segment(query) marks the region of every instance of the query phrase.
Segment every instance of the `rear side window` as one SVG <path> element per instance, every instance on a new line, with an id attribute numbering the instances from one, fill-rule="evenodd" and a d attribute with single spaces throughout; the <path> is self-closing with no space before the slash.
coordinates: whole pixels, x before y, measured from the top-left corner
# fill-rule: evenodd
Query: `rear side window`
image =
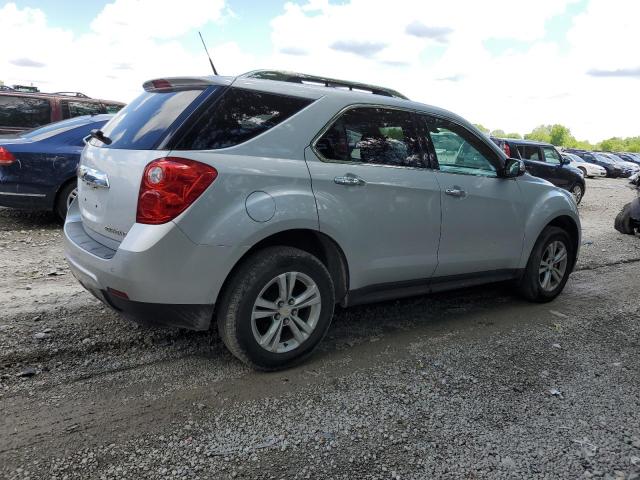
<path id="1" fill-rule="evenodd" d="M 71 101 L 63 100 L 61 102 L 62 118 L 65 119 L 86 115 L 93 115 L 102 113 L 106 113 L 103 105 L 99 103 L 76 101 Z"/>
<path id="2" fill-rule="evenodd" d="M 174 149 L 183 150 L 205 150 L 227 148 L 243 143 L 272 128 L 284 121 L 311 103 L 312 100 L 238 88 L 230 88 L 223 96 L 203 113 L 193 126 L 176 145 Z"/>
<path id="3" fill-rule="evenodd" d="M 321 136 L 315 144 L 315 148 L 325 159 L 335 161 L 427 168 L 425 160 L 420 150 L 414 122 L 410 113 L 398 110 L 370 107 L 358 107 L 347 111 Z"/>
<path id="4" fill-rule="evenodd" d="M 189 105 L 199 96 L 204 93 L 202 89 L 191 90 L 156 92 L 145 92 L 119 111 L 113 119 L 106 124 L 102 130 L 105 136 L 111 139 L 112 143 L 108 145 L 92 138 L 89 143 L 94 146 L 106 148 L 121 149 L 144 150 L 153 149 L 170 127 Z"/>
<path id="5" fill-rule="evenodd" d="M 540 154 L 540 150 L 538 146 L 526 145 L 519 145 L 518 150 L 520 154 L 522 159 L 526 159 L 536 161 L 542 161 Z"/>
<path id="6" fill-rule="evenodd" d="M 51 106 L 48 99 L 37 98 L 26 96 L 0 96 L 0 126 L 31 128 L 46 124 L 51 122 Z"/>
<path id="7" fill-rule="evenodd" d="M 110 114 L 114 114 L 119 112 L 124 106 L 125 105 L 117 104 L 111 104 L 105 103 L 107 104 L 104 104 L 106 111 L 106 113 Z"/>

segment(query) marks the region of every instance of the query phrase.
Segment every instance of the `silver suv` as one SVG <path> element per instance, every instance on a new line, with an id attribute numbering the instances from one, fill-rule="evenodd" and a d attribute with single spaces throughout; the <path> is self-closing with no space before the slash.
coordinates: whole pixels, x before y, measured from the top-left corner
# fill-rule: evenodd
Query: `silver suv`
<path id="1" fill-rule="evenodd" d="M 447 111 L 410 101 L 395 91 L 379 87 L 285 72 L 257 71 L 237 77 L 171 78 L 146 82 L 143 93 L 92 136 L 81 157 L 77 201 L 71 206 L 65 225 L 65 254 L 74 275 L 91 293 L 124 316 L 139 322 L 205 330 L 216 324 L 226 346 L 237 358 L 258 369 L 279 369 L 307 357 L 328 330 L 336 303 L 345 306 L 500 281 L 512 280 L 527 299 L 540 302 L 553 300 L 562 290 L 576 262 L 580 241 L 580 220 L 572 195 L 524 172 L 522 161 L 511 159 L 467 121 Z"/>

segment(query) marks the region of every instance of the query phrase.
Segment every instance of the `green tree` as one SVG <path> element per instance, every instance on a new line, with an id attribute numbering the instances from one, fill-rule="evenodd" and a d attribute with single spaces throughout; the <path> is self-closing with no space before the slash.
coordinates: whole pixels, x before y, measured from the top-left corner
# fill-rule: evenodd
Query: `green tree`
<path id="1" fill-rule="evenodd" d="M 483 124 L 474 124 L 475 127 L 479 130 L 486 134 L 489 134 L 490 130 L 482 125 Z"/>
<path id="2" fill-rule="evenodd" d="M 576 141 L 571 134 L 570 129 L 562 125 L 558 124 L 554 124 L 551 128 L 549 133 L 550 141 L 553 145 L 558 146 L 569 146 Z"/>
<path id="3" fill-rule="evenodd" d="M 551 137 L 551 125 L 540 125 L 532 130 L 530 133 L 524 135 L 525 139 L 538 141 L 550 143 Z"/>
<path id="4" fill-rule="evenodd" d="M 511 132 L 513 133 L 506 133 L 504 136 L 504 138 L 521 139 L 522 139 L 522 135 L 516 132 Z"/>

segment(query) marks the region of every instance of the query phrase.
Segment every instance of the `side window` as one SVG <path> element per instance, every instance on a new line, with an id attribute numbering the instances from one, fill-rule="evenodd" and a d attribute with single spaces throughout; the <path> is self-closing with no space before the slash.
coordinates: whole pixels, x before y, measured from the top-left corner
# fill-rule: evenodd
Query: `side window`
<path id="1" fill-rule="evenodd" d="M 231 147 L 242 143 L 276 126 L 310 104 L 312 100 L 298 97 L 294 97 L 263 92 L 236 88 L 232 88 L 223 94 L 222 98 L 208 109 L 178 144 L 176 148 L 180 150 L 204 150 Z"/>
<path id="2" fill-rule="evenodd" d="M 540 150 L 538 146 L 534 145 L 524 145 L 517 147 L 520 153 L 522 158 L 535 161 L 542 161 L 540 154 Z"/>
<path id="3" fill-rule="evenodd" d="M 427 119 L 431 141 L 435 150 L 440 170 L 444 172 L 486 176 L 496 176 L 497 172 L 495 167 L 489 159 L 495 155 L 491 149 L 462 127 L 447 120 L 435 118 Z"/>
<path id="4" fill-rule="evenodd" d="M 544 153 L 545 161 L 550 164 L 558 165 L 561 164 L 561 159 L 559 155 L 555 149 L 551 147 L 542 147 L 542 149 Z"/>
<path id="5" fill-rule="evenodd" d="M 420 152 L 411 113 L 397 110 L 373 107 L 358 107 L 346 111 L 316 143 L 315 148 L 326 160 L 423 168 L 427 166 Z"/>
<path id="6" fill-rule="evenodd" d="M 6 95 L 8 96 L 0 96 L 0 125 L 5 126 L 31 128 L 47 124 L 51 122 L 51 106 L 48 99 Z"/>
<path id="7" fill-rule="evenodd" d="M 103 105 L 99 103 L 63 100 L 61 102 L 62 118 L 66 119 L 84 115 L 93 115 L 102 113 L 106 113 Z"/>

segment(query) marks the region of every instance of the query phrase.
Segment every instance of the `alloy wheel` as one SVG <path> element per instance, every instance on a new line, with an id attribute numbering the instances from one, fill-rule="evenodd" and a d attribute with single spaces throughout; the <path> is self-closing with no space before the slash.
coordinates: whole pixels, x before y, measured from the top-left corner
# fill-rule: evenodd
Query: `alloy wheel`
<path id="1" fill-rule="evenodd" d="M 299 272 L 286 272 L 275 277 L 265 285 L 255 300 L 251 316 L 251 324 L 254 337 L 258 344 L 267 351 L 274 353 L 284 353 L 299 347 L 311 336 L 317 326 L 321 310 L 321 296 L 317 284 L 306 274 Z"/>
<path id="2" fill-rule="evenodd" d="M 548 292 L 554 291 L 561 283 L 564 277 L 567 268 L 568 260 L 568 252 L 565 244 L 561 241 L 555 240 L 546 247 L 542 256 L 539 268 L 539 282 L 542 289 Z"/>
<path id="3" fill-rule="evenodd" d="M 575 185 L 572 189 L 571 192 L 577 204 L 580 203 L 583 193 L 582 189 L 579 185 Z"/>
<path id="4" fill-rule="evenodd" d="M 78 192 L 77 188 L 76 188 L 72 190 L 67 197 L 66 201 L 66 205 L 67 209 L 71 206 L 72 202 L 77 198 Z"/>

